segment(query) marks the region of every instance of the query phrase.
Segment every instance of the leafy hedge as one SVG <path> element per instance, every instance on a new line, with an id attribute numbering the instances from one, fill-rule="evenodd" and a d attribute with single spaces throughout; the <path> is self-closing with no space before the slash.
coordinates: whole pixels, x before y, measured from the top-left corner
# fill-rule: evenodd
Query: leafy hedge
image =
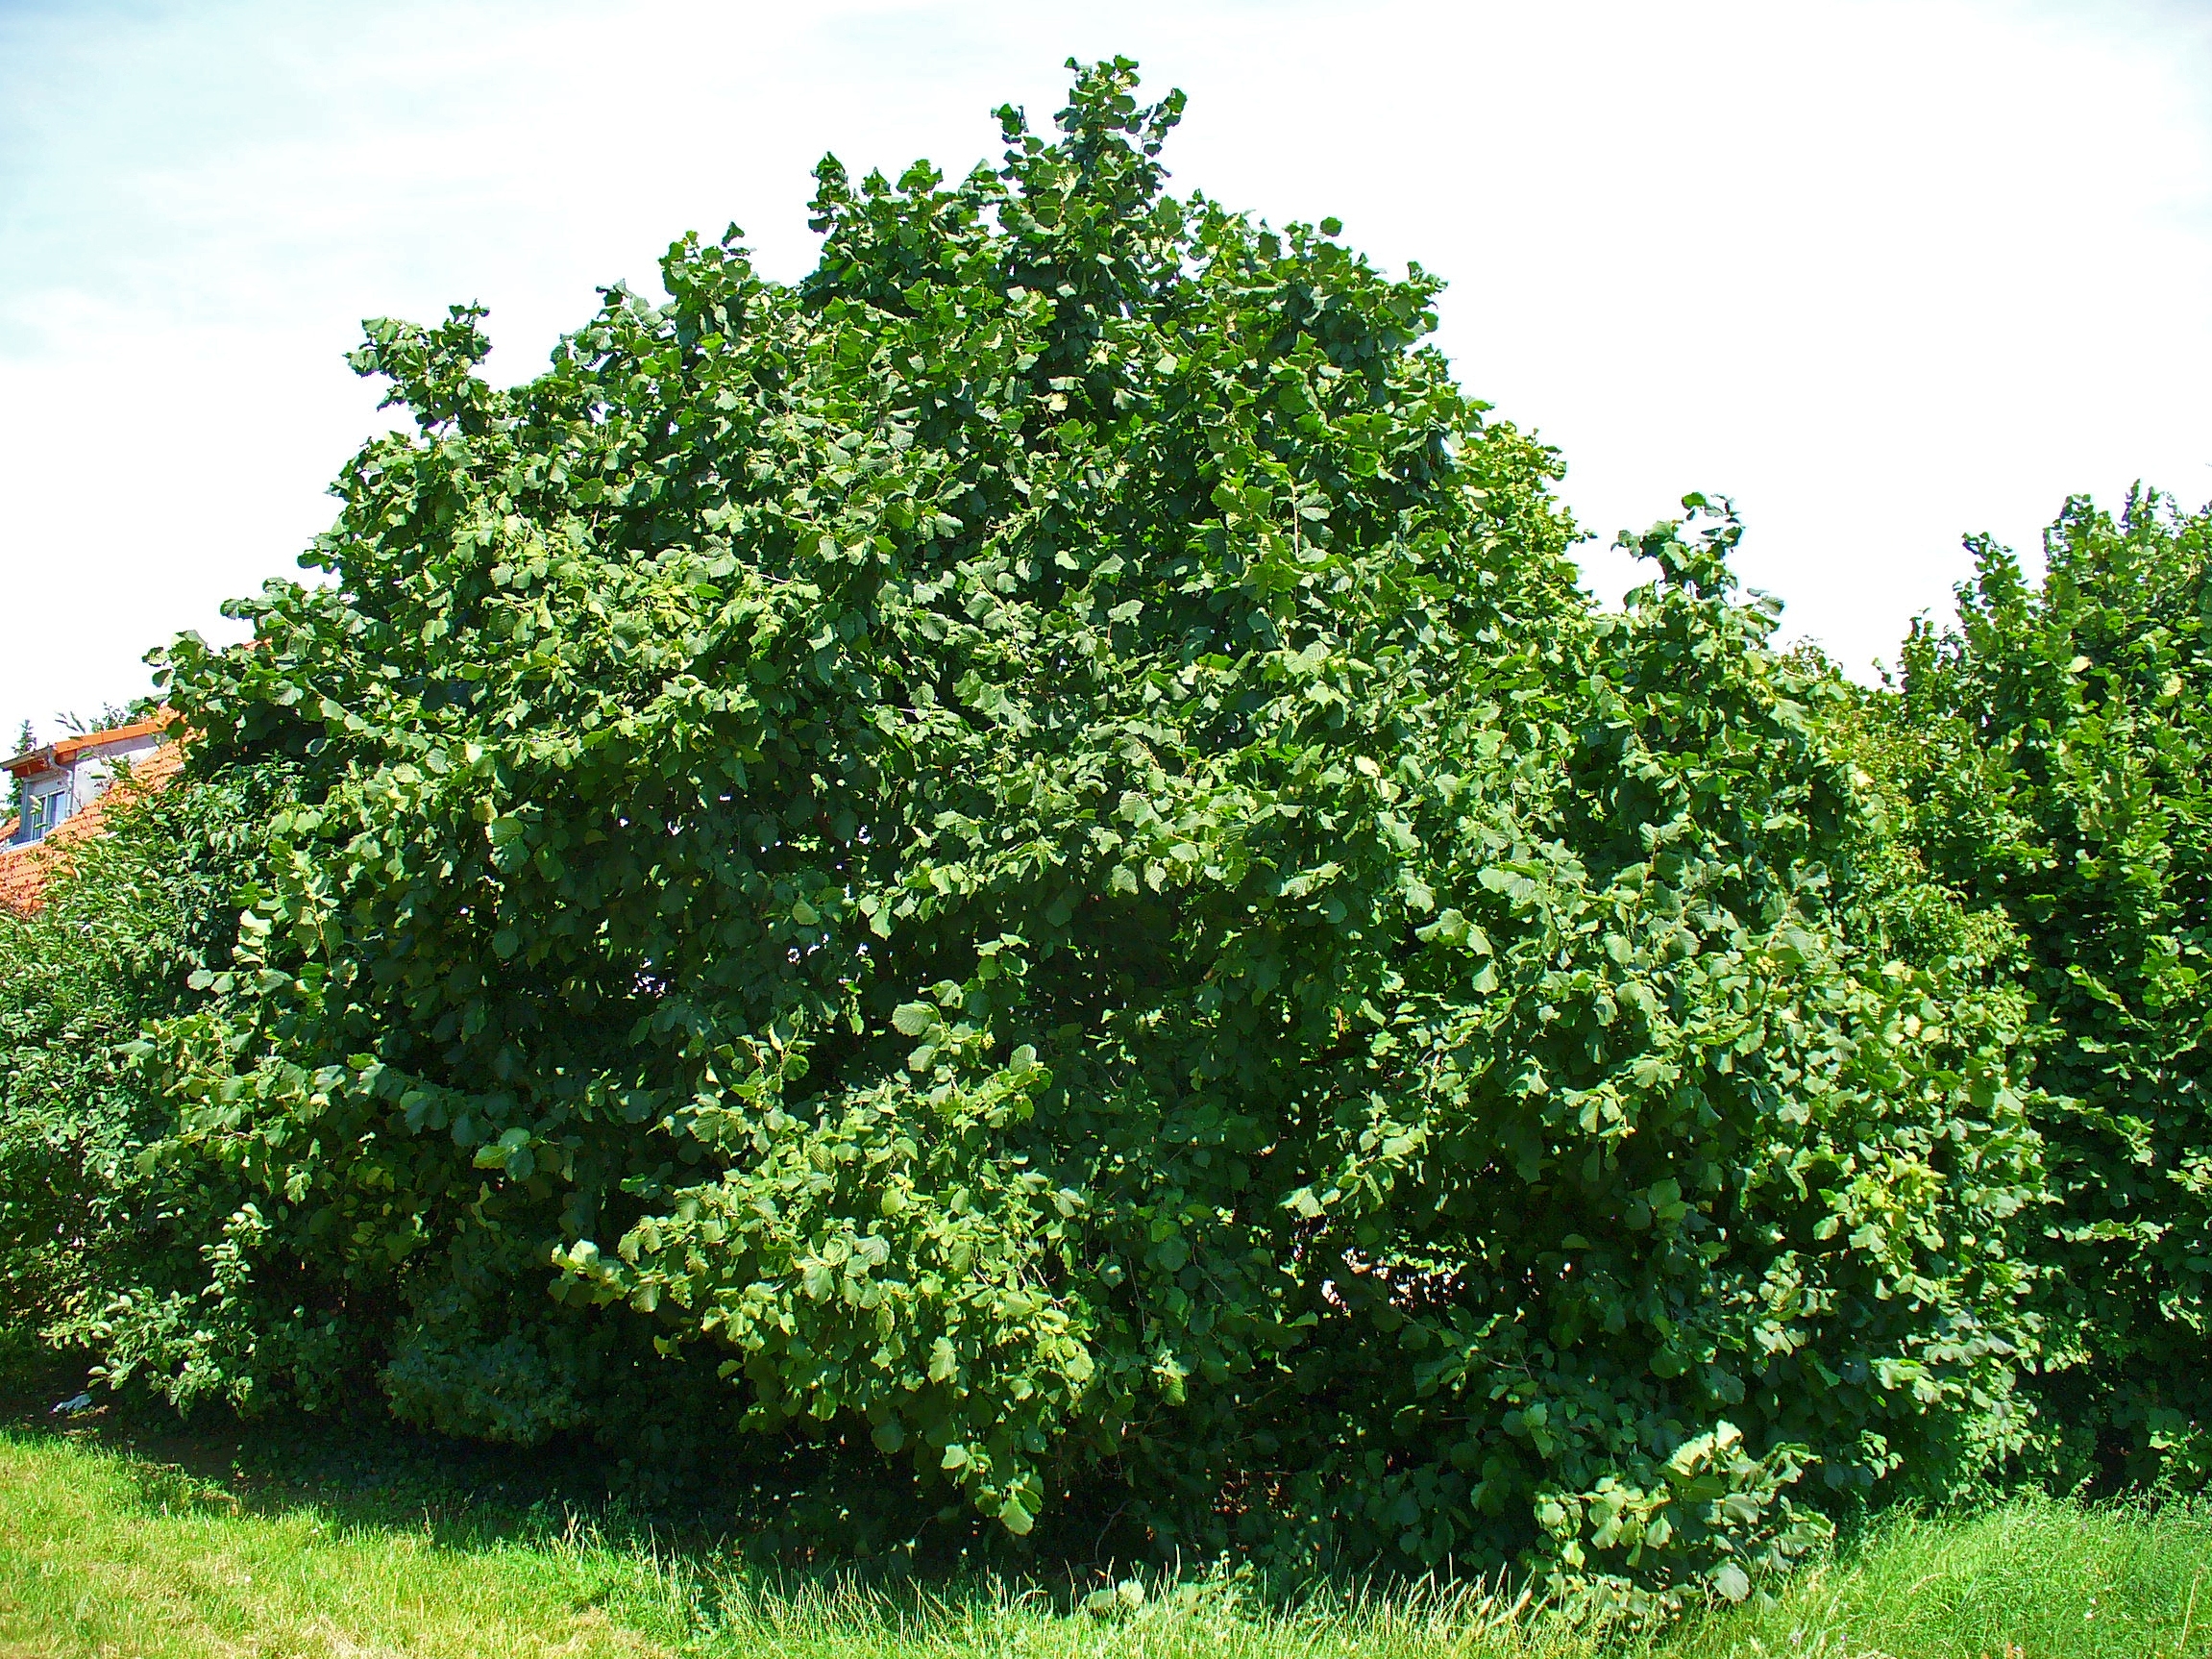
<path id="1" fill-rule="evenodd" d="M 47 905 L 30 921 L 0 909 L 0 1321 L 66 1347 L 90 1347 L 128 1369 L 107 1317 L 122 1298 L 181 1334 L 186 1345 L 163 1355 L 164 1387 L 185 1404 L 221 1381 L 188 1355 L 209 1268 L 200 1248 L 227 1218 L 206 1205 L 190 1179 L 171 1183 L 143 1153 L 175 1127 L 160 1086 L 123 1049 L 144 1025 L 180 1015 L 199 1003 L 188 979 L 210 963 L 228 963 L 237 931 L 233 888 L 260 863 L 270 813 L 287 790 L 283 763 L 226 768 L 215 780 L 155 794 L 111 816 L 116 832 L 73 846 L 69 877 L 53 884 Z"/>
<path id="2" fill-rule="evenodd" d="M 914 1494 L 1070 1547 L 1258 1548 L 1285 1558 L 1499 1566 L 1735 1596 L 1851 1501 L 1954 1491 L 2036 1448 L 2014 1379 L 2043 1349 L 2041 1098 L 2027 1085 L 2038 988 L 2008 971 L 2014 934 L 1924 833 L 1940 774 L 1820 662 L 1771 652 L 1772 607 L 1734 596 L 1733 512 L 1706 499 L 1634 541 L 1656 577 L 1613 613 L 1576 589 L 1552 454 L 1465 397 L 1430 346 L 1435 279 L 1380 275 L 1323 225 L 1274 229 L 1167 187 L 1157 157 L 1181 99 L 1142 107 L 1122 61 L 1083 69 L 1052 139 L 1004 110 L 1005 163 L 959 182 L 818 172 L 822 265 L 797 287 L 758 279 L 731 234 L 671 248 L 660 307 L 617 288 L 541 377 L 507 391 L 481 380 L 479 310 L 429 329 L 378 321 L 356 359 L 416 421 L 361 451 L 310 560 L 332 579 L 240 601 L 252 648 L 173 647 L 168 693 L 195 733 L 193 800 L 247 778 L 284 780 L 250 834 L 233 954 L 102 1017 L 132 1048 L 130 1239 L 54 1328 L 174 1399 L 329 1400 L 366 1372 L 406 1420 L 495 1440 L 634 1430 L 738 1464 L 721 1409 L 766 1446 L 828 1444 L 911 1471 Z M 8 979 L 34 1014 L 57 993 Z"/>
<path id="3" fill-rule="evenodd" d="M 2056 1464 L 2076 1477 L 2173 1478 L 2199 1487 L 2212 1472 L 2212 1354 L 2206 1348 L 2212 1268 L 2212 591 L 2205 577 L 2212 520 L 2138 490 L 2119 518 L 2075 499 L 2045 538 L 2045 577 L 2031 585 L 2011 554 L 1984 540 L 1954 631 L 1921 627 L 1908 643 L 1897 724 L 1913 777 L 1917 835 L 1934 870 L 1973 902 L 2007 915 L 2023 935 L 2022 974 L 2049 1026 L 2039 1075 L 2051 1100 L 2036 1121 L 2047 1147 L 2052 1205 L 2036 1252 L 2047 1271 L 2052 1334 L 2038 1389 Z"/>

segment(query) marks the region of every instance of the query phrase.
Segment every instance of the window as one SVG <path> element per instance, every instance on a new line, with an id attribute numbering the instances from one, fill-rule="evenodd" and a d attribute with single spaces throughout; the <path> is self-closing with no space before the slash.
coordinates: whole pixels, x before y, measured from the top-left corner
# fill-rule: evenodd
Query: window
<path id="1" fill-rule="evenodd" d="M 68 812 L 68 786 L 64 783 L 30 797 L 25 813 L 25 840 L 38 840 L 61 822 Z"/>

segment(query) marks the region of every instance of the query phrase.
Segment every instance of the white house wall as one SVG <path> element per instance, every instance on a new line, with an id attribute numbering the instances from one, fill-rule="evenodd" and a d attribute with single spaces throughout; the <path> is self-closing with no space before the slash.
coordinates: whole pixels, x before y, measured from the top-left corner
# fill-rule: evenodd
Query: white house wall
<path id="1" fill-rule="evenodd" d="M 149 734 L 81 753 L 63 767 L 36 774 L 23 779 L 29 796 L 35 798 L 46 795 L 58 780 L 66 780 L 68 805 L 62 818 L 53 822 L 64 822 L 103 794 L 113 779 L 116 761 L 138 757 L 159 746 L 160 736 Z"/>

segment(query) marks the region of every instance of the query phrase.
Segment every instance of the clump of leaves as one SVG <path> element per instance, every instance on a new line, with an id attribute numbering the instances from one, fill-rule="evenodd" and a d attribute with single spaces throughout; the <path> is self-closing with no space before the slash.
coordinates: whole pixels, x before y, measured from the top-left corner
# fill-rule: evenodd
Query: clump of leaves
<path id="1" fill-rule="evenodd" d="M 1610 616 L 1575 588 L 1551 454 L 1463 395 L 1432 347 L 1434 278 L 1379 274 L 1323 224 L 1276 230 L 1166 186 L 1158 156 L 1182 99 L 1143 107 L 1120 60 L 1082 70 L 1053 139 L 1004 110 L 1005 162 L 959 182 L 818 172 L 822 265 L 795 288 L 763 282 L 731 235 L 670 250 L 663 306 L 618 289 L 536 381 L 495 389 L 474 309 L 431 329 L 375 322 L 356 366 L 387 377 L 418 431 L 371 443 L 339 481 L 344 511 L 310 557 L 332 580 L 243 601 L 252 649 L 173 648 L 170 687 L 215 766 L 281 753 L 307 779 L 204 1007 L 159 1028 L 154 1057 L 185 1107 L 165 1155 L 253 1196 L 242 1259 L 289 1264 L 382 1308 L 383 1381 L 401 1411 L 461 1432 L 525 1439 L 605 1420 L 623 1399 L 712 1378 L 769 1435 L 856 1439 L 1007 1529 L 1410 1564 L 1538 1562 L 1564 1575 L 1742 1590 L 1816 1530 L 1799 1494 L 1940 1485 L 2003 1443 L 2019 1280 L 2004 1241 L 2035 1174 L 2011 1072 L 2014 1013 L 1937 951 L 1894 950 L 1861 861 L 1882 831 L 1817 722 L 1833 680 L 1765 650 L 1771 615 L 1733 599 L 1725 503 L 1641 538 L 1659 579 Z"/>
<path id="2" fill-rule="evenodd" d="M 2024 979 L 2048 1026 L 2039 1077 L 2051 1098 L 2038 1122 L 2049 1146 L 2052 1205 L 2040 1227 L 2052 1344 L 2039 1387 L 2050 1450 L 2068 1479 L 2172 1478 L 2199 1486 L 2212 1471 L 2212 1354 L 2206 1349 L 2212 1258 L 2212 831 L 2207 778 L 2212 771 L 2212 588 L 2206 584 L 2212 519 L 2138 489 L 2118 518 L 2077 497 L 2045 535 L 2045 577 L 2031 584 L 2008 550 L 1979 540 L 1977 580 L 1960 590 L 1956 629 L 1918 628 L 1906 649 L 1899 724 L 1912 743 L 1916 835 L 1933 870 L 1975 902 L 2006 915 L 2024 941 Z"/>

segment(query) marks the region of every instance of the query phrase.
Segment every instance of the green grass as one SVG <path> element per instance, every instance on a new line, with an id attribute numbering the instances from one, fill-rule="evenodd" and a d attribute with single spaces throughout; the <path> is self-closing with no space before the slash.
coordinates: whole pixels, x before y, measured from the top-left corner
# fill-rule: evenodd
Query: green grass
<path id="1" fill-rule="evenodd" d="M 1250 1579 L 1217 1572 L 1149 1584 L 1103 1617 L 1082 1611 L 1068 1593 L 992 1582 L 767 1576 L 730 1555 L 615 1537 L 544 1508 L 446 1507 L 195 1475 L 167 1461 L 61 1435 L 0 1432 L 0 1659 L 204 1656 L 564 1655 L 1004 1656 L 1144 1655 L 1151 1659 L 1377 1659 L 1451 1654 L 1528 1659 L 1640 1655 L 1713 1659 L 2212 1659 L 2212 1508 L 2093 1508 L 2022 1500 L 1967 1518 L 1891 1518 L 1777 1589 L 1771 1600 L 1696 1616 L 1655 1638 L 1581 1627 L 1543 1608 L 1474 1588 L 1315 1594 L 1285 1605 L 1257 1595 Z"/>

